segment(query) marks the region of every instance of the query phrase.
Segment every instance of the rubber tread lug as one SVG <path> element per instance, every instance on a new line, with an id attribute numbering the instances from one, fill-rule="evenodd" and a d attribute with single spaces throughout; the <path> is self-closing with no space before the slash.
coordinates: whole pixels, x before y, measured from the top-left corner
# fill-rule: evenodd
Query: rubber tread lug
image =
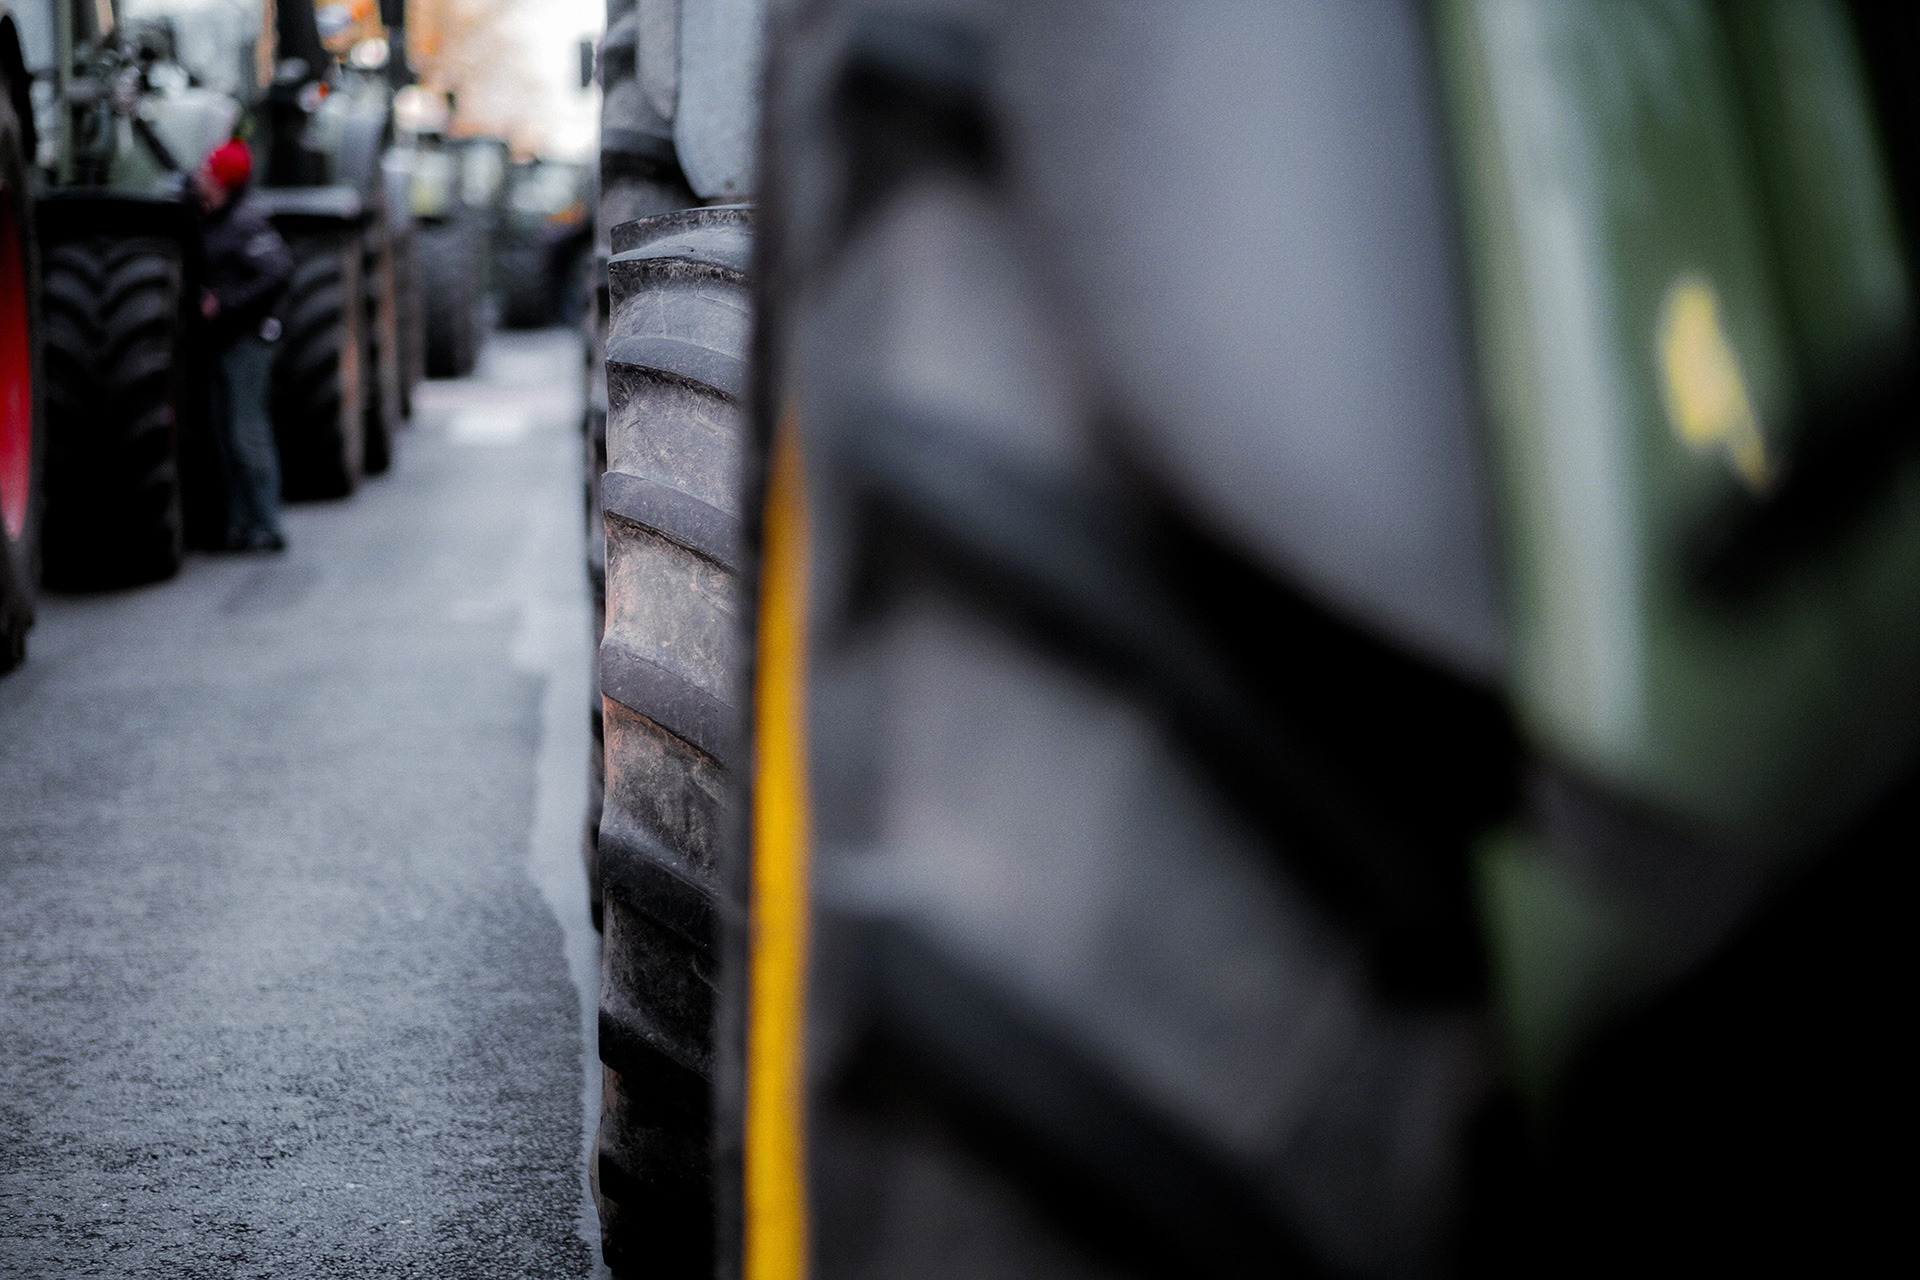
<path id="1" fill-rule="evenodd" d="M 745 393 L 745 360 L 739 355 L 664 335 L 613 336 L 607 344 L 607 362 L 642 371 L 651 371 L 672 375 L 690 383 L 712 388 L 736 403 Z"/>
<path id="2" fill-rule="evenodd" d="M 670 486 L 630 473 L 607 471 L 602 478 L 601 499 L 604 511 L 652 532 L 731 571 L 738 572 L 744 560 L 745 538 L 741 524 L 735 517 L 699 499 Z"/>
<path id="3" fill-rule="evenodd" d="M 736 710 L 685 678 L 624 647 L 610 636 L 600 648 L 601 691 L 608 696 L 657 724 L 727 767 L 735 754 L 738 731 Z"/>
<path id="4" fill-rule="evenodd" d="M 626 817 L 616 806 L 605 807 L 599 830 L 602 890 L 665 927 L 705 953 L 713 953 L 716 886 L 692 868 L 661 841 Z"/>

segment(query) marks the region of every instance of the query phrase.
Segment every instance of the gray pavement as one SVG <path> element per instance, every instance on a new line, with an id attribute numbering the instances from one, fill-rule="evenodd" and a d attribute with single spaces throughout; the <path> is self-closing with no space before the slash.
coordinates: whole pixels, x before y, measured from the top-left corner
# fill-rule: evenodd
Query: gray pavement
<path id="1" fill-rule="evenodd" d="M 46 599 L 25 666 L 0 682 L 0 1277 L 588 1277 L 597 1271 L 583 1153 L 599 1073 L 590 1071 L 595 950 L 577 851 L 585 769 L 587 616 L 581 567 L 577 343 L 570 334 L 496 335 L 476 379 L 428 385 L 392 470 L 346 502 L 293 508 L 284 556 L 193 556 L 178 580 L 124 593 Z"/>

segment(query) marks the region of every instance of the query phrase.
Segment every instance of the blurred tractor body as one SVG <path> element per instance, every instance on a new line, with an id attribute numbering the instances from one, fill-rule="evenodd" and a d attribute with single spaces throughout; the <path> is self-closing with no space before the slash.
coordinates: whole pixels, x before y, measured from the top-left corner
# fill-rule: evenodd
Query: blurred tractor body
<path id="1" fill-rule="evenodd" d="M 312 4 L 275 5 L 273 71 L 262 101 L 263 198 L 295 255 L 295 273 L 282 309 L 283 335 L 273 377 L 273 414 L 282 457 L 283 489 L 289 498 L 335 498 L 351 493 L 363 475 L 386 469 L 411 375 L 401 319 L 408 308 L 399 291 L 414 273 L 400 255 L 411 244 L 406 217 L 390 209 L 387 153 L 393 142 L 393 68 L 357 68 L 346 55 L 365 32 L 342 29 L 323 39 Z M 405 48 L 403 40 L 388 44 L 388 57 Z M 396 5 L 388 4 L 389 19 L 403 18 Z"/>
<path id="2" fill-rule="evenodd" d="M 198 85 L 178 60 L 171 27 L 162 21 L 121 22 L 102 30 L 111 8 L 47 2 L 16 8 L 23 20 L 25 70 L 31 75 L 41 183 L 38 212 L 44 325 L 43 392 L 47 408 L 43 548 L 47 581 L 70 587 L 117 585 L 166 577 L 177 569 L 188 532 L 200 533 L 199 511 L 219 506 L 219 490 L 203 433 L 202 360 L 195 320 L 199 288 L 197 213 L 184 178 L 206 153 L 229 136 L 241 110 L 234 95 Z"/>
<path id="3" fill-rule="evenodd" d="M 509 170 L 501 225 L 495 240 L 493 274 L 498 283 L 502 324 L 516 328 L 540 328 L 579 316 L 584 310 L 583 284 L 591 250 L 591 173 L 587 166 L 547 159 L 515 162 Z"/>
<path id="4" fill-rule="evenodd" d="M 229 136 L 257 103 L 255 186 L 297 255 L 273 381 L 274 416 L 282 453 L 283 488 L 290 498 L 348 493 L 363 472 L 384 467 L 403 401 L 397 232 L 386 217 L 380 154 L 390 133 L 387 86 L 380 77 L 335 64 L 305 3 L 278 7 L 270 28 L 260 13 L 155 1 L 119 18 L 110 7 L 45 3 L 23 11 L 25 68 L 32 77 L 44 184 L 40 204 L 46 343 L 47 430 L 45 548 L 48 579 L 70 586 L 103 586 L 162 578 L 176 570 L 187 541 L 218 547 L 224 535 L 221 492 L 205 420 L 206 359 L 198 321 L 198 215 L 187 179 L 209 150 Z"/>
<path id="5" fill-rule="evenodd" d="M 463 377 L 475 368 L 486 324 L 486 296 L 493 273 L 491 256 L 505 185 L 507 146 L 504 139 L 485 137 L 450 138 L 437 131 L 427 131 L 414 138 L 410 207 L 420 226 L 418 234 L 425 372 L 432 377 Z"/>

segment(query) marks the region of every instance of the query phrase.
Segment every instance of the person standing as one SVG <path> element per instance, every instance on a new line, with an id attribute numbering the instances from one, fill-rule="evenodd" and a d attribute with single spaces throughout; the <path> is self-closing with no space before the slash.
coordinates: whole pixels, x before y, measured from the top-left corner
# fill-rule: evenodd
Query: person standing
<path id="1" fill-rule="evenodd" d="M 292 254 L 248 189 L 253 162 L 246 143 L 235 137 L 211 152 L 194 177 L 194 186 L 206 215 L 201 229 L 204 281 L 200 310 L 208 325 L 211 425 L 227 489 L 226 543 L 230 550 L 283 550 L 286 544 L 281 518 L 279 461 L 268 406 L 268 385 L 280 324 L 273 314 L 292 274 Z"/>

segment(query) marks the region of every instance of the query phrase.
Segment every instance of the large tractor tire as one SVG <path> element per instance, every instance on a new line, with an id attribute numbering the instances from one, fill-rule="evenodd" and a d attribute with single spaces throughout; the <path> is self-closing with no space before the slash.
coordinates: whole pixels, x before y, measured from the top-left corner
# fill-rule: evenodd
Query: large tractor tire
<path id="1" fill-rule="evenodd" d="M 485 273 L 476 230 L 461 219 L 419 226 L 415 236 L 423 311 L 424 372 L 430 378 L 464 377 L 476 366 L 480 342 L 480 292 Z"/>
<path id="2" fill-rule="evenodd" d="M 361 249 L 357 236 L 318 235 L 289 237 L 295 267 L 282 308 L 282 332 L 272 377 L 272 412 L 280 453 L 283 495 L 289 500 L 342 498 L 354 492 L 365 470 L 365 428 L 371 379 L 366 364 L 365 307 Z"/>
<path id="3" fill-rule="evenodd" d="M 425 374 L 423 285 L 421 279 L 418 248 L 419 230 L 417 224 L 410 224 L 396 243 L 396 280 L 398 287 L 398 307 L 400 362 L 400 406 L 402 419 L 411 419 L 414 411 L 414 395 Z"/>
<path id="4" fill-rule="evenodd" d="M 1054 273 L 1083 222 L 1043 223 L 1008 188 L 996 141 L 1085 120 L 995 114 L 990 36 L 943 16 L 901 18 L 852 3 L 792 11 L 769 90 L 751 436 L 772 446 L 762 513 L 752 690 L 751 863 L 722 866 L 726 893 L 715 1098 L 723 1216 L 742 1215 L 746 1275 L 782 1274 L 801 1248 L 823 1277 L 1408 1275 L 1446 1272 L 1474 1129 L 1490 1093 L 1466 871 L 1471 838 L 1511 800 L 1512 743 L 1495 696 L 1383 643 L 1239 552 L 1114 440 L 1141 407 L 1089 357 L 1083 310 Z M 1153 326 L 1204 304 L 1152 305 L 1137 292 L 1100 320 Z"/>
<path id="5" fill-rule="evenodd" d="M 38 337 L 40 301 L 38 290 L 34 212 L 25 151 L 9 85 L 0 80 L 0 674 L 11 669 L 24 658 L 28 632 L 33 622 L 38 578 L 42 449 Z"/>
<path id="6" fill-rule="evenodd" d="M 370 380 L 364 427 L 364 472 L 369 475 L 384 474 L 391 465 L 393 442 L 404 420 L 405 374 L 400 267 L 396 242 L 382 217 L 376 224 L 377 240 L 364 257 L 363 269 L 367 283 L 365 306 L 366 365 Z"/>
<path id="7" fill-rule="evenodd" d="M 554 250 L 534 231 L 507 229 L 501 233 L 503 242 L 496 251 L 496 273 L 499 281 L 500 323 L 507 328 L 533 329 L 553 324 L 558 311 L 560 284 L 555 277 Z"/>
<path id="8" fill-rule="evenodd" d="M 631 221 L 699 203 L 680 169 L 674 147 L 672 73 L 678 54 L 678 4 L 608 0 L 606 34 L 600 47 L 598 71 L 602 89 L 599 189 L 596 216 L 596 249 L 605 254 L 612 228 Z"/>
<path id="9" fill-rule="evenodd" d="M 1226 542 L 1115 439 L 1145 409 L 1090 356 L 1085 311 L 1054 270 L 1103 221 L 1041 222 L 1000 163 L 996 140 L 1090 125 L 1080 116 L 999 114 L 988 34 L 939 13 L 904 17 L 852 2 L 792 11 L 769 86 L 752 437 L 772 444 L 762 515 L 752 692 L 751 862 L 722 867 L 725 903 L 716 1099 L 724 1215 L 744 1214 L 745 1274 L 782 1274 L 801 1248 L 823 1277 L 1409 1275 L 1447 1272 L 1470 1142 L 1490 1091 L 1466 871 L 1471 838 L 1511 800 L 1512 744 L 1496 697 L 1368 634 Z M 1151 304 L 1138 290 L 1098 320 L 1152 327 L 1208 310 L 1193 296 Z M 1137 151 L 1100 134 L 1100 157 Z"/>
<path id="10" fill-rule="evenodd" d="M 674 66 L 677 60 L 678 4 L 608 0 L 606 34 L 600 47 L 598 72 L 602 89 L 600 155 L 594 248 L 601 262 L 610 251 L 611 230 L 627 223 L 699 204 L 680 168 L 674 148 L 670 76 L 657 69 Z M 646 66 L 657 73 L 643 74 L 643 52 Z"/>
<path id="11" fill-rule="evenodd" d="M 605 343 L 609 314 L 607 266 L 615 227 L 699 204 L 674 158 L 671 123 L 662 112 L 672 106 L 658 84 L 650 94 L 641 82 L 639 63 L 642 13 L 634 0 L 608 0 L 606 35 L 599 50 L 598 73 L 603 91 L 598 182 L 588 280 L 586 412 L 584 416 L 589 580 L 594 594 L 597 647 L 605 614 L 605 542 L 599 488 L 606 463 L 607 393 Z M 604 727 L 600 700 L 596 697 L 589 712 L 593 737 L 583 849 L 596 921 L 600 912 L 597 845 L 604 787 Z M 648 3 L 646 17 L 651 24 L 676 22 L 677 5 Z M 672 64 L 675 35 L 657 28 L 647 33 Z"/>
<path id="12" fill-rule="evenodd" d="M 608 305 L 605 258 L 600 257 L 595 268 L 598 287 L 588 292 L 586 313 L 583 317 L 583 407 L 582 424 L 583 504 L 586 522 L 584 559 L 593 611 L 592 677 L 589 716 L 588 798 L 582 832 L 582 852 L 588 881 L 590 913 L 597 929 L 602 923 L 598 868 L 598 836 L 604 798 L 604 717 L 598 677 L 598 648 L 604 633 L 606 589 L 606 536 L 600 489 L 606 467 L 607 378 L 604 358 Z"/>
<path id="13" fill-rule="evenodd" d="M 50 245 L 43 256 L 44 372 L 48 445 L 44 534 L 45 577 L 49 584 L 83 589 L 128 585 L 166 578 L 179 570 L 184 544 L 178 441 L 179 384 L 185 340 L 182 312 L 183 266 L 179 244 L 160 238 L 91 236 Z"/>
<path id="14" fill-rule="evenodd" d="M 609 405 L 605 478 L 606 614 L 598 665 L 604 710 L 606 781 L 599 845 L 604 951 L 599 1041 L 606 1079 L 594 1169 L 606 1260 L 616 1274 L 706 1275 L 711 1271 L 713 1228 L 709 1134 L 715 862 L 728 820 L 722 802 L 729 770 L 740 763 L 734 747 L 740 538 L 741 394 L 748 338 L 748 220 L 743 207 L 686 210 L 615 229 L 610 267 Z"/>

